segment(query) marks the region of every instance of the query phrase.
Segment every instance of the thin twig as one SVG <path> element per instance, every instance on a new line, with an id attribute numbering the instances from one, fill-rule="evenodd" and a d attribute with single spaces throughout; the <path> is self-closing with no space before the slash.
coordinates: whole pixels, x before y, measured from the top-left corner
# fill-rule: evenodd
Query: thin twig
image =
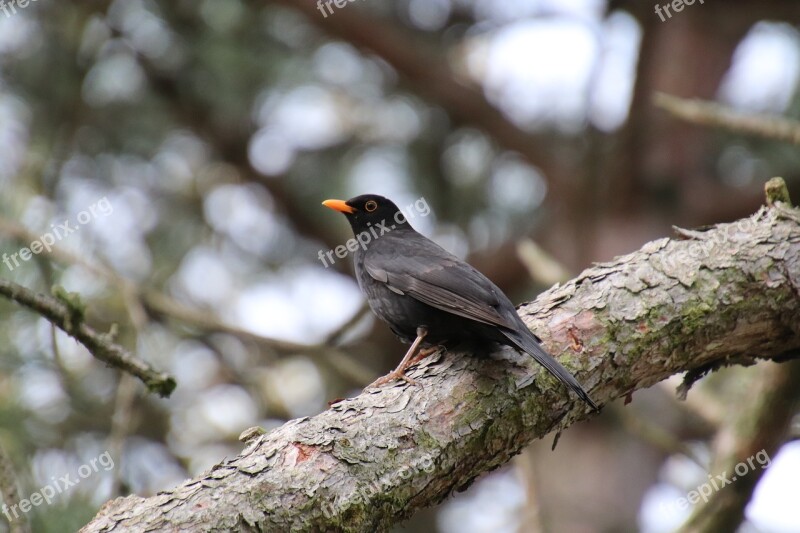
<path id="1" fill-rule="evenodd" d="M 706 467 L 704 463 L 690 447 L 679 439 L 672 433 L 640 414 L 632 412 L 624 407 L 619 407 L 613 410 L 626 431 L 648 443 L 656 448 L 669 454 L 680 454 L 686 457 L 702 468 Z"/>
<path id="2" fill-rule="evenodd" d="M 562 264 L 530 238 L 524 238 L 517 243 L 517 256 L 526 268 L 531 278 L 538 283 L 547 286 L 567 281 L 571 276 L 570 271 Z"/>
<path id="3" fill-rule="evenodd" d="M 174 379 L 167 374 L 160 372 L 121 346 L 113 342 L 110 334 L 99 333 L 89 326 L 83 320 L 83 310 L 80 303 L 76 298 L 60 294 L 59 298 L 37 293 L 7 280 L 0 280 L 0 294 L 36 312 L 64 331 L 86 347 L 94 357 L 110 365 L 128 372 L 141 380 L 151 391 L 163 396 L 169 396 L 176 384 Z"/>
<path id="4" fill-rule="evenodd" d="M 150 289 L 142 289 L 132 282 L 113 271 L 69 252 L 56 245 L 49 250 L 42 250 L 40 256 L 47 256 L 62 263 L 77 264 L 116 285 L 123 293 L 133 295 L 140 301 L 142 309 L 148 309 L 157 314 L 164 315 L 207 332 L 225 333 L 253 343 L 271 352 L 282 354 L 306 354 L 320 364 L 332 369 L 345 379 L 354 383 L 370 383 L 375 377 L 375 372 L 365 366 L 345 352 L 335 347 L 327 340 L 318 344 L 305 344 L 266 337 L 223 322 L 207 311 L 198 310 L 182 304 L 158 291 Z M 22 240 L 32 241 L 38 237 L 33 232 L 10 220 L 0 217 L 0 232 Z M 334 342 L 359 319 L 363 309 L 331 335 Z"/>
<path id="5" fill-rule="evenodd" d="M 716 103 L 696 99 L 692 100 L 680 98 L 662 93 L 657 93 L 654 98 L 655 105 L 667 111 L 673 115 L 689 122 L 722 128 L 737 133 L 741 133 L 800 145 L 800 121 L 780 116 L 763 114 L 740 112 Z"/>

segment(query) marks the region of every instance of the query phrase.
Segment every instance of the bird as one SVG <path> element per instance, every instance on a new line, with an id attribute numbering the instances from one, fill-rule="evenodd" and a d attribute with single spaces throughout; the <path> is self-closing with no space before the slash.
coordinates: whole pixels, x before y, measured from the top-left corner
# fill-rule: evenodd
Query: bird
<path id="1" fill-rule="evenodd" d="M 600 410 L 575 377 L 541 346 L 539 339 L 525 325 L 508 297 L 482 273 L 415 230 L 392 200 L 375 194 L 363 194 L 347 200 L 328 199 L 321 204 L 345 215 L 352 229 L 357 247 L 352 245 L 356 279 L 373 313 L 388 325 L 401 342 L 411 345 L 397 368 L 368 387 L 378 387 L 399 378 L 416 385 L 418 383 L 404 374 L 409 367 L 443 346 L 457 342 L 488 343 L 510 346 L 529 355 L 595 411 Z"/>

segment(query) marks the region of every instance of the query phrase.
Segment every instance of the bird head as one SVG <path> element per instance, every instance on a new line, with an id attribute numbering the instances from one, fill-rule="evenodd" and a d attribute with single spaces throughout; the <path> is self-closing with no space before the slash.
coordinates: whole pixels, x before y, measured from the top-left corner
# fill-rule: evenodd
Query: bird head
<path id="1" fill-rule="evenodd" d="M 381 196 L 372 194 L 367 194 L 352 198 L 346 201 L 331 199 L 321 202 L 324 206 L 343 213 L 346 217 L 356 235 L 367 230 L 372 226 L 379 227 L 384 226 L 391 229 L 399 228 L 408 224 L 400 209 L 391 201 Z"/>

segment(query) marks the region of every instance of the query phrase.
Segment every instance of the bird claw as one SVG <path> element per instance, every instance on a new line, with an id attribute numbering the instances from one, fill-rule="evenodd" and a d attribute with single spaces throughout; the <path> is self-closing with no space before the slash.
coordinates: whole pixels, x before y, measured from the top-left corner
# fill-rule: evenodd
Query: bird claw
<path id="1" fill-rule="evenodd" d="M 410 385 L 417 386 L 421 386 L 419 382 L 411 378 L 405 374 L 404 373 L 396 377 L 403 380 L 409 384 Z"/>
<path id="2" fill-rule="evenodd" d="M 419 382 L 408 376 L 403 372 L 392 371 L 388 374 L 377 379 L 372 383 L 366 387 L 366 389 L 373 388 L 378 388 L 397 379 L 402 380 L 411 385 L 420 386 Z"/>
<path id="3" fill-rule="evenodd" d="M 403 368 L 397 369 L 384 376 L 377 379 L 364 389 L 377 388 L 395 380 L 402 380 L 410 385 L 417 386 L 422 386 L 419 382 L 406 375 L 405 371 L 412 366 L 418 363 L 429 356 L 439 352 L 443 352 L 447 349 L 443 346 L 434 346 L 420 350 L 411 360 L 409 360 Z"/>
<path id="4" fill-rule="evenodd" d="M 434 346 L 427 348 L 421 349 L 409 362 L 409 367 L 420 362 L 424 359 L 440 351 L 444 347 L 438 346 Z"/>

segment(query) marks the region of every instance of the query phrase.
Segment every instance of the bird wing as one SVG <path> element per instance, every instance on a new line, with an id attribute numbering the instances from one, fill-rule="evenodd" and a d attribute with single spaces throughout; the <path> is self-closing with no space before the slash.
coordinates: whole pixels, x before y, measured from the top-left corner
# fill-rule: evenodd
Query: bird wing
<path id="1" fill-rule="evenodd" d="M 375 280 L 385 284 L 394 292 L 407 295 L 434 308 L 485 324 L 514 329 L 514 321 L 502 313 L 503 300 L 508 300 L 491 281 L 473 267 L 447 252 L 431 241 L 424 239 L 428 242 L 415 242 L 409 254 L 391 253 L 367 254 L 364 260 L 365 271 Z M 508 301 L 508 305 L 513 311 L 513 305 Z"/>
<path id="2" fill-rule="evenodd" d="M 364 257 L 363 266 L 368 275 L 398 294 L 407 295 L 434 308 L 485 324 L 497 326 L 502 334 L 514 345 L 529 354 L 595 410 L 599 409 L 572 374 L 542 348 L 537 339 L 518 316 L 512 303 L 490 280 L 473 267 L 459 259 L 424 237 L 416 235 L 402 239 L 393 239 L 394 233 L 378 240 L 379 247 L 373 247 Z"/>

